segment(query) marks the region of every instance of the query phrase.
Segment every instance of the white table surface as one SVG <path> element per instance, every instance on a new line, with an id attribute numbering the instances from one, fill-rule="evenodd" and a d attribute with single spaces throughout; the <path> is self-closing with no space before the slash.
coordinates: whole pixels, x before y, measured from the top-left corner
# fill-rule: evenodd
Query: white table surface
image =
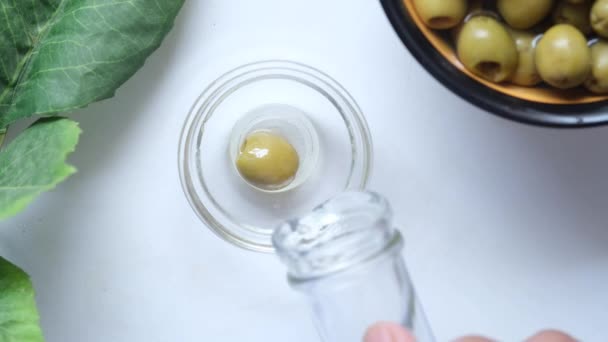
<path id="1" fill-rule="evenodd" d="M 538 329 L 558 326 L 585 341 L 606 341 L 608 309 L 608 128 L 570 131 L 537 128 L 514 123 L 487 114 L 451 94 L 420 67 L 398 41 L 376 0 L 287 1 L 283 0 L 188 0 L 171 34 L 143 68 L 109 100 L 75 114 L 84 131 L 76 153 L 70 159 L 81 171 L 50 193 L 45 194 L 19 216 L 0 224 L 0 252 L 31 273 L 37 291 L 44 330 L 49 342 L 218 341 L 316 341 L 316 336 L 303 300 L 285 284 L 282 265 L 272 256 L 244 251 L 222 241 L 203 226 L 189 206 L 180 187 L 176 163 L 177 144 L 182 123 L 190 106 L 204 86 L 225 70 L 252 60 L 281 58 L 297 60 L 325 70 L 346 86 L 366 113 L 375 142 L 375 170 L 370 187 L 391 199 L 407 242 L 405 257 L 432 326 L 440 342 L 471 331 L 494 336 L 504 341 L 516 341 Z"/>

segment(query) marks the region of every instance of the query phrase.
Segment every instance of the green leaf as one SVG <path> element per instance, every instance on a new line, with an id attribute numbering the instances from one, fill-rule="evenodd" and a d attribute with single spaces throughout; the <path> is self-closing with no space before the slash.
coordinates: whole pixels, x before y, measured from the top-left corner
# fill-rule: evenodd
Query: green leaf
<path id="1" fill-rule="evenodd" d="M 66 156 L 74 150 L 78 140 L 80 130 L 76 122 L 63 118 L 52 118 L 40 120 L 25 130 L 0 153 L 0 220 L 14 215 L 20 211 L 40 193 L 53 188 L 59 183 L 75 172 L 75 168 L 65 163 Z"/>
<path id="2" fill-rule="evenodd" d="M 18 119 L 35 115 L 50 115 L 79 108 L 93 102 L 113 96 L 116 89 L 129 78 L 142 66 L 147 56 L 154 51 L 171 28 L 175 17 L 185 0 L 0 0 L 0 127 L 4 127 Z"/>
<path id="3" fill-rule="evenodd" d="M 39 324 L 39 317 L 36 306 L 34 290 L 28 276 L 20 269 L 1 257 L 0 258 L 0 342 L 42 342 L 44 339 Z"/>

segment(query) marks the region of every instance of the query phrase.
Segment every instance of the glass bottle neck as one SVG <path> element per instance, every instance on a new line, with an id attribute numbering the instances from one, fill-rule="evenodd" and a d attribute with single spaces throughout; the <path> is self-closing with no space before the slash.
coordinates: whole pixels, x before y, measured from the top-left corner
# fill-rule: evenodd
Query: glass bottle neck
<path id="1" fill-rule="evenodd" d="M 317 207 L 309 214 L 298 219 L 286 222 L 277 229 L 273 236 L 273 243 L 279 256 L 286 265 L 290 279 L 294 284 L 331 275 L 372 259 L 384 253 L 399 252 L 402 245 L 402 240 L 400 234 L 392 225 L 392 212 L 390 206 L 384 198 L 374 193 L 368 192 L 346 192 Z"/>
<path id="2" fill-rule="evenodd" d="M 343 193 L 314 209 L 310 214 L 283 224 L 273 234 L 273 243 L 279 256 L 287 266 L 291 286 L 305 293 L 312 308 L 314 321 L 323 342 L 357 341 L 362 339 L 367 329 L 376 322 L 385 321 L 397 322 L 412 330 L 421 342 L 429 342 L 434 340 L 418 302 L 404 262 L 400 255 L 403 243 L 400 233 L 392 226 L 392 212 L 386 200 L 377 194 L 368 192 L 349 192 Z"/>

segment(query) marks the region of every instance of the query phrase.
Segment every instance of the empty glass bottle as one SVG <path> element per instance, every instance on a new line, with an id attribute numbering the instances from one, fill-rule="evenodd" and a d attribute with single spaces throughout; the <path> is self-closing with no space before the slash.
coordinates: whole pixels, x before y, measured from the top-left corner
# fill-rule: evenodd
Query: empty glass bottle
<path id="1" fill-rule="evenodd" d="M 278 227 L 273 236 L 273 244 L 279 256 L 288 268 L 288 280 L 292 287 L 303 292 L 311 304 L 315 323 L 322 340 L 328 342 L 352 342 L 361 341 L 368 327 L 379 321 L 397 322 L 412 330 L 420 342 L 434 341 L 432 335 L 417 299 L 401 254 L 403 243 L 401 235 L 392 225 L 392 212 L 386 200 L 377 194 L 369 192 L 345 192 L 314 209 L 310 214 L 287 222 Z"/>

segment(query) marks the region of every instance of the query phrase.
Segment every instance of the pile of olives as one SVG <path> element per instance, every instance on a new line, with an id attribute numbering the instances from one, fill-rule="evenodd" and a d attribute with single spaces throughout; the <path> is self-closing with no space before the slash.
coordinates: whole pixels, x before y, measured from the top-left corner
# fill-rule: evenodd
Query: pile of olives
<path id="1" fill-rule="evenodd" d="M 422 21 L 430 28 L 440 30 L 452 30 L 457 55 L 463 66 L 479 77 L 496 83 L 507 82 L 523 86 L 536 86 L 542 82 L 560 89 L 567 89 L 583 85 L 593 93 L 608 93 L 608 0 L 423 0 L 412 0 Z"/>

